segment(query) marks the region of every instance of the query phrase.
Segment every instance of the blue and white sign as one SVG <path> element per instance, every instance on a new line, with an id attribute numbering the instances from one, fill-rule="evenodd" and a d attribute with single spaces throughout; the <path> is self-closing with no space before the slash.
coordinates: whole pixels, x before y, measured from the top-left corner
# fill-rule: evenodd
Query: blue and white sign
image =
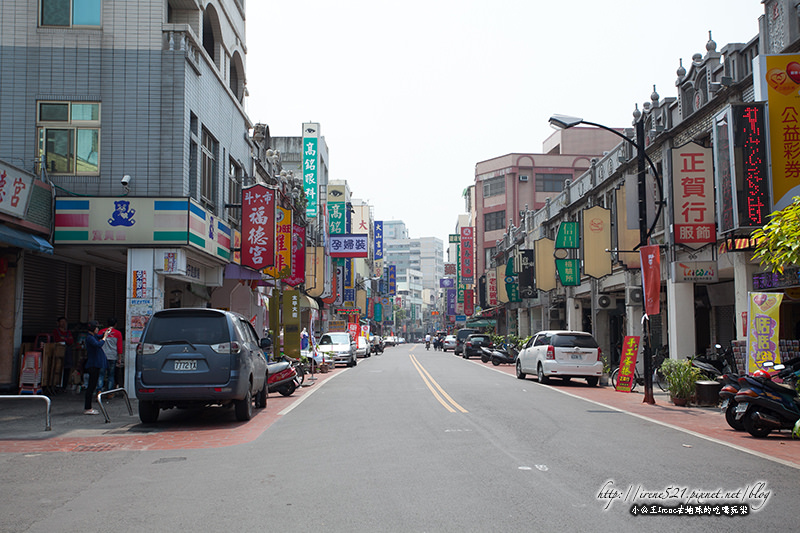
<path id="1" fill-rule="evenodd" d="M 374 259 L 376 260 L 383 259 L 383 221 L 375 221 L 374 224 Z"/>

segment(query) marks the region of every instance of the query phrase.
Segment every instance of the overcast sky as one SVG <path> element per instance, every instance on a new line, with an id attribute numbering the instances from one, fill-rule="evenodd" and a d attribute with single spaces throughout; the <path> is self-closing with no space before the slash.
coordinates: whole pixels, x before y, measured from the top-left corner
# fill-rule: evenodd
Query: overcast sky
<path id="1" fill-rule="evenodd" d="M 728 43 L 748 42 L 758 34 L 758 18 L 764 11 L 760 0 L 603 0 L 544 1 L 540 0 L 407 0 L 399 3 L 376 0 L 252 0 L 247 3 L 247 110 L 252 121 L 269 124 L 272 136 L 300 136 L 302 122 L 319 122 L 330 152 L 330 179 L 346 179 L 355 197 L 370 201 L 377 220 L 404 220 L 412 237 L 438 237 L 447 243 L 447 235 L 454 232 L 458 214 L 466 212 L 461 192 L 474 181 L 475 163 L 513 152 L 541 152 L 542 143 L 553 131 L 547 123 L 550 114 L 569 114 L 614 127 L 630 127 L 634 105 L 649 101 L 655 83 L 661 98 L 677 96 L 675 82 L 680 58 L 688 70 L 693 53 L 704 53 L 710 30 L 719 50 Z"/>

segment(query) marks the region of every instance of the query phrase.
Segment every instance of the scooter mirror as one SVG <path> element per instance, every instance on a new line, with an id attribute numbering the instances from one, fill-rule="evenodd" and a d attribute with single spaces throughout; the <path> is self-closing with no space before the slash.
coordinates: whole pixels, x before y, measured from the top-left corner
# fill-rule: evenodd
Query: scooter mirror
<path id="1" fill-rule="evenodd" d="M 774 366 L 774 362 L 770 361 L 767 361 L 762 364 L 763 367 L 772 367 Z"/>

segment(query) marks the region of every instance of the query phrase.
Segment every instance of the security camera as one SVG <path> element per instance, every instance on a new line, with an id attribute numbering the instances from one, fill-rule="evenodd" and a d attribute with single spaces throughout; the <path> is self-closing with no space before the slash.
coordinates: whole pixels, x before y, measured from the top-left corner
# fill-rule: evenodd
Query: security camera
<path id="1" fill-rule="evenodd" d="M 124 175 L 121 180 L 121 184 L 125 187 L 129 186 L 131 180 L 131 176 L 129 175 Z"/>

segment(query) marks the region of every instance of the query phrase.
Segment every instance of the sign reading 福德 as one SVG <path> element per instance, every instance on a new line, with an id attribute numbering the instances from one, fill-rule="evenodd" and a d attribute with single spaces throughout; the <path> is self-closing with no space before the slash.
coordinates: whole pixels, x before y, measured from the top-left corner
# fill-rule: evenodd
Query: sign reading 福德
<path id="1" fill-rule="evenodd" d="M 242 190 L 242 265 L 258 270 L 274 265 L 275 215 L 275 191 L 266 187 L 265 185 L 257 184 Z"/>
<path id="2" fill-rule="evenodd" d="M 302 125 L 303 133 L 303 152 L 302 157 L 304 190 L 307 202 L 306 207 L 306 216 L 311 219 L 318 216 L 318 166 L 319 162 L 318 149 L 319 127 L 319 123 L 305 123 Z"/>
<path id="3" fill-rule="evenodd" d="M 716 241 L 714 199 L 714 183 L 713 179 L 712 150 L 692 142 L 682 147 L 674 149 L 672 153 L 673 185 L 675 199 L 673 207 L 674 233 L 675 242 L 694 249 Z"/>
<path id="4" fill-rule="evenodd" d="M 636 363 L 639 348 L 640 336 L 625 336 L 623 342 L 622 351 L 618 375 L 618 380 L 616 386 L 617 391 L 630 393 L 634 384 Z"/>

